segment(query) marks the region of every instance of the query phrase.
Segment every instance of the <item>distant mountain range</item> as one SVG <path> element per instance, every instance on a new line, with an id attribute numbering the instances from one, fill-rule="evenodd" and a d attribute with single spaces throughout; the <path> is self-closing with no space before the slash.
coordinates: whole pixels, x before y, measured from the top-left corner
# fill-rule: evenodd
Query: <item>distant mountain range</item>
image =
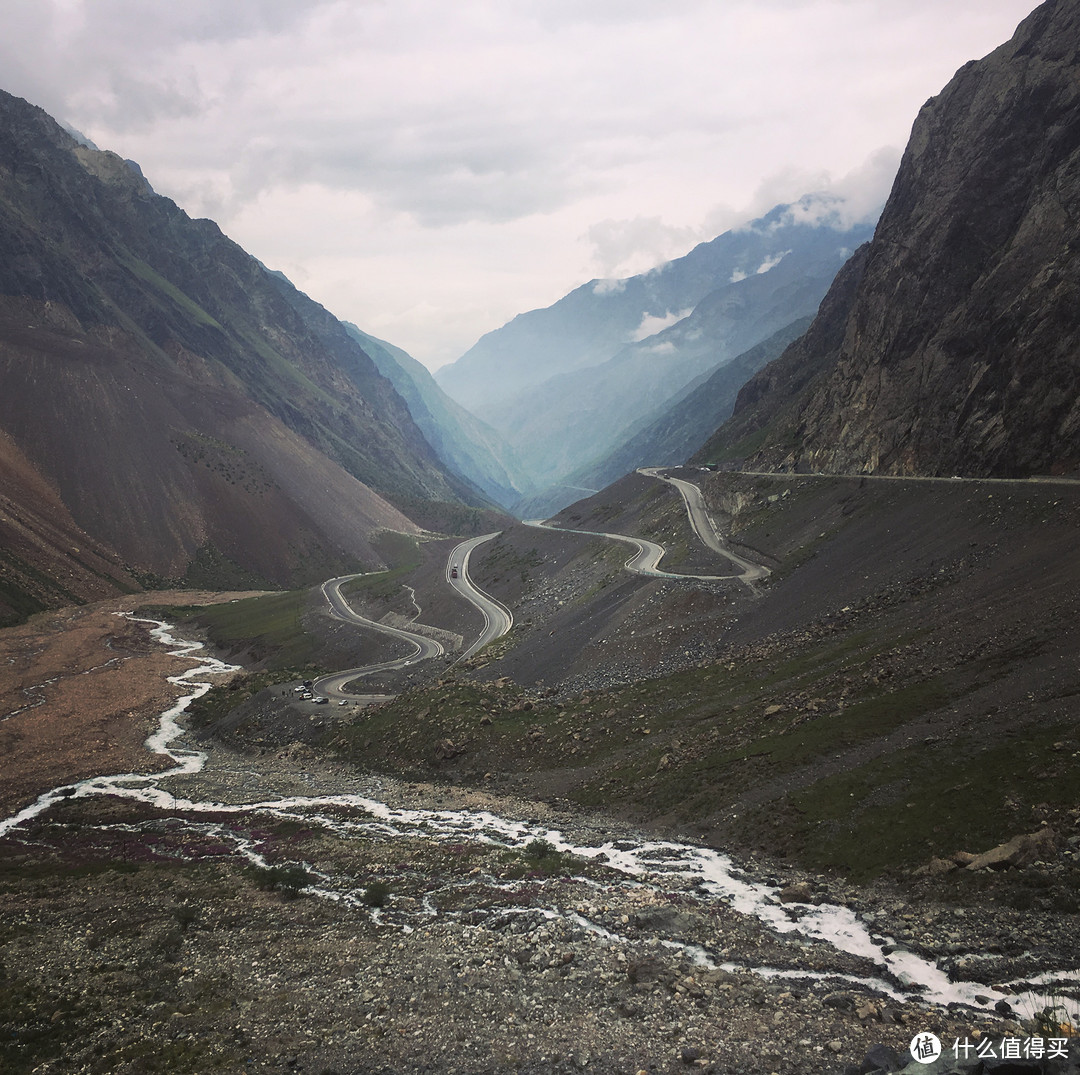
<path id="1" fill-rule="evenodd" d="M 566 502 L 581 494 L 558 486 L 597 467 L 593 480 L 608 474 L 601 460 L 614 457 L 637 464 L 656 461 L 637 457 L 636 447 L 620 447 L 688 389 L 802 317 L 813 315 L 839 267 L 872 232 L 872 223 L 851 224 L 844 219 L 845 203 L 832 196 L 816 195 L 776 208 L 762 218 L 698 246 L 683 257 L 626 280 L 595 280 L 579 287 L 549 308 L 527 312 L 486 336 L 456 362 L 435 373 L 440 386 L 492 426 L 515 451 L 521 467 L 547 500 Z M 744 379 L 758 367 L 742 367 Z M 762 364 L 772 353 L 757 353 Z"/>
<path id="2" fill-rule="evenodd" d="M 491 501 L 443 462 L 424 437 L 401 396 L 343 324 L 229 240 L 210 220 L 192 220 L 171 201 L 156 195 L 135 165 L 77 141 L 37 107 L 0 92 L 0 563 L 0 618 L 156 578 L 225 585 L 292 585 L 379 561 L 368 540 L 381 527 L 415 531 L 417 507 L 439 501 L 483 507 Z"/>
<path id="3" fill-rule="evenodd" d="M 1049 0 L 1022 22 L 1013 38 L 982 60 L 967 64 L 920 112 L 873 241 L 839 275 L 810 330 L 741 389 L 734 414 L 695 458 L 758 469 L 894 474 L 983 476 L 1076 475 L 1080 469 L 1080 92 L 1080 1 Z"/>
<path id="4" fill-rule="evenodd" d="M 394 386 L 405 401 L 413 418 L 442 461 L 471 481 L 494 501 L 507 506 L 514 503 L 530 489 L 530 483 L 513 451 L 494 430 L 449 397 L 439 386 L 428 369 L 402 349 L 368 334 L 349 322 L 344 322 L 346 329 L 371 357 L 379 370 Z"/>

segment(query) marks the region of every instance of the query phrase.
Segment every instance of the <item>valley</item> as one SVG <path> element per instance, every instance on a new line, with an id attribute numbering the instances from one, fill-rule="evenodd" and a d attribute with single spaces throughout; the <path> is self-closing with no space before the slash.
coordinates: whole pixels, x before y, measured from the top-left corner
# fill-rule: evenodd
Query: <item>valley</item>
<path id="1" fill-rule="evenodd" d="M 647 272 L 583 282 L 547 307 L 517 314 L 434 375 L 404 350 L 338 317 L 204 220 L 154 191 L 138 163 L 96 146 L 31 103 L 0 90 L 0 528 L 0 1071 L 14 1075 L 414 1075 L 701 1072 L 717 1075 L 1077 1075 L 1080 1071 L 1080 312 L 1080 78 L 1080 0 L 1044 0 L 996 50 L 967 64 L 919 110 L 884 207 L 856 172 L 716 235 L 660 219 L 595 221 L 585 239 L 612 246 L 659 242 Z M 419 319 L 451 337 L 486 314 L 463 283 L 455 310 L 430 305 L 377 219 L 424 220 L 407 200 L 361 198 L 280 144 L 255 168 L 333 206 L 338 276 L 366 243 L 390 286 L 414 285 L 406 321 L 381 304 L 376 280 L 361 282 L 374 326 Z M 514 208 L 502 155 L 480 156 L 437 196 L 449 213 L 459 182 L 484 180 L 485 212 L 427 219 L 465 255 Z M 340 157 L 371 171 L 384 151 L 362 128 L 333 130 Z M 259 195 L 253 172 L 216 203 L 240 211 Z M 402 125 L 413 164 L 426 159 L 429 126 Z M 309 234 L 295 201 L 283 202 L 273 227 Z M 521 280 L 547 271 L 518 256 Z"/>
<path id="2" fill-rule="evenodd" d="M 251 673 L 193 666 L 192 680 L 230 678 L 192 706 L 175 776 L 134 745 L 154 724 L 145 704 L 119 723 L 134 734 L 78 766 L 42 741 L 26 743 L 25 758 L 53 757 L 54 769 L 27 775 L 22 788 L 75 787 L 1 837 L 8 951 L 18 953 L 23 1044 L 42 1005 L 53 1004 L 60 1033 L 84 1043 L 74 1070 L 135 1069 L 153 1053 L 178 1071 L 242 1064 L 250 1071 L 682 1070 L 832 1072 L 883 1042 L 901 1054 L 917 1029 L 947 1037 L 1019 1035 L 1030 1001 L 1017 983 L 1080 967 L 1074 931 L 1079 824 L 1069 758 L 1080 752 L 1068 706 L 1080 673 L 1070 660 L 1075 566 L 1060 553 L 1080 514 L 1076 487 L 1046 483 L 917 482 L 683 471 L 731 548 L 772 568 L 750 587 L 698 536 L 680 489 L 642 473 L 562 514 L 549 530 L 517 525 L 471 549 L 467 565 L 459 542 L 433 542 L 383 591 L 371 583 L 347 600 L 376 621 L 406 600 L 416 619 L 467 650 L 486 624 L 476 609 L 445 604 L 449 583 L 471 579 L 514 613 L 510 631 L 464 661 L 450 654 L 395 668 L 386 638 L 341 622 L 318 587 L 298 623 L 341 653 L 340 630 L 367 637 L 382 667 L 350 689 L 398 695 L 360 709 L 297 702 L 290 678 L 249 694 L 275 662 L 266 647 Z M 87 685 L 114 651 L 148 683 L 192 659 L 167 656 L 115 607 L 41 621 L 41 653 L 83 627 Z M 950 856 L 1045 831 L 1035 863 L 1004 872 L 960 870 Z M 626 545 L 567 527 L 660 544 L 680 575 L 628 569 Z M 39 689 L 42 714 L 87 712 L 57 681 Z M 71 780 L 124 770 L 146 775 L 75 786 Z M 134 924 L 109 915 L 117 904 L 142 907 Z M 41 946 L 41 901 L 48 901 L 50 955 Z M 975 811 L 963 807 L 965 780 L 980 782 Z M 997 617 L 972 622 L 978 593 Z M 15 711 L 0 731 L 29 737 Z M 71 979 L 69 967 L 94 984 L 93 998 Z M 229 646 L 251 661 L 251 640 Z"/>

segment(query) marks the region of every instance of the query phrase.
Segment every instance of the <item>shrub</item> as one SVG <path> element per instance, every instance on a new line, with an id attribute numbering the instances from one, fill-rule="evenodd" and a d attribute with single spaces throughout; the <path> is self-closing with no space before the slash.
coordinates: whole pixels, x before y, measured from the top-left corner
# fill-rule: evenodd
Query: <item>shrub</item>
<path id="1" fill-rule="evenodd" d="M 390 889 L 388 885 L 380 881 L 374 881 L 366 887 L 363 898 L 364 902 L 368 907 L 379 908 L 386 906 L 390 900 Z"/>
<path id="2" fill-rule="evenodd" d="M 311 876 L 302 865 L 282 865 L 269 867 L 253 866 L 251 872 L 256 885 L 259 889 L 278 891 L 285 899 L 294 899 L 300 895 L 300 890 L 312 882 Z"/>
<path id="3" fill-rule="evenodd" d="M 558 855 L 556 848 L 547 840 L 540 838 L 535 838 L 523 847 L 523 852 L 529 859 L 546 859 L 554 857 Z"/>

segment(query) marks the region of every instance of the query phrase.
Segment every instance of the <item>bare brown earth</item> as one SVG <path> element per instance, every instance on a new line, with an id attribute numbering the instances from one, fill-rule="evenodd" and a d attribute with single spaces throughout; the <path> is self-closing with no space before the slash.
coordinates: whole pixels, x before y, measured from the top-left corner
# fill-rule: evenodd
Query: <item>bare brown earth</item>
<path id="1" fill-rule="evenodd" d="M 0 788 L 0 810 L 9 815 L 47 790 L 78 779 L 119 772 L 155 772 L 172 763 L 145 750 L 144 741 L 157 724 L 157 717 L 186 691 L 167 682 L 166 678 L 191 668 L 191 660 L 169 656 L 165 648 L 148 637 L 147 627 L 121 615 L 147 603 L 145 593 L 41 614 L 22 625 L 0 631 L 0 756 L 3 760 Z M 155 600 L 200 604 L 227 601 L 239 595 L 186 592 L 155 594 Z"/>

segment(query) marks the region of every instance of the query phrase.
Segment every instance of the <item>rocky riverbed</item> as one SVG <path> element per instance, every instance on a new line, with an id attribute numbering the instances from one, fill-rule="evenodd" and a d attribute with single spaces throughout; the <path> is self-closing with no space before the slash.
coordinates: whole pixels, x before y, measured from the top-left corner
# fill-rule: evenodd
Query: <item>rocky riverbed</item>
<path id="1" fill-rule="evenodd" d="M 943 1042 L 988 1042 L 1030 1036 L 1036 1000 L 1017 991 L 1040 971 L 1080 966 L 1075 932 L 1061 930 L 1061 919 L 987 904 L 959 906 L 935 897 L 931 875 L 905 890 L 880 884 L 865 889 L 756 858 L 730 865 L 712 849 L 665 839 L 560 804 L 366 775 L 297 743 L 258 755 L 213 745 L 205 758 L 174 748 L 185 774 L 136 776 L 73 784 L 0 838 L 2 978 L 0 982 L 0 1064 L 14 1072 L 367 1072 L 680 1071 L 822 1073 L 909 1058 L 912 1037 L 932 1032 Z"/>

